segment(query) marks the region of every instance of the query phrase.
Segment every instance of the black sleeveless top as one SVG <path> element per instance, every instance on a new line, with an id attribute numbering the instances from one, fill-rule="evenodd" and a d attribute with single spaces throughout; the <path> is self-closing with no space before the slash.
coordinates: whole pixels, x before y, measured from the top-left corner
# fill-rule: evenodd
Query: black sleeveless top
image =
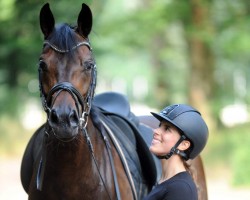
<path id="1" fill-rule="evenodd" d="M 197 188 L 191 176 L 188 172 L 180 172 L 174 176 L 158 185 L 156 185 L 150 193 L 142 200 L 198 200 Z"/>

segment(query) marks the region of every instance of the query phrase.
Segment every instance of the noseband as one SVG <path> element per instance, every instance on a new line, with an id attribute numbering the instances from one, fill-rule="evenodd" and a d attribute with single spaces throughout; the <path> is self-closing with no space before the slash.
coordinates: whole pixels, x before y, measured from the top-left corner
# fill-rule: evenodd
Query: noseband
<path id="1" fill-rule="evenodd" d="M 69 82 L 60 82 L 53 86 L 46 96 L 44 90 L 43 91 L 42 81 L 39 72 L 39 82 L 40 94 L 42 102 L 43 107 L 46 113 L 47 113 L 48 119 L 49 121 L 49 115 L 51 111 L 51 107 L 52 107 L 56 97 L 53 98 L 53 96 L 56 92 L 57 96 L 56 94 L 57 97 L 61 91 L 67 91 L 73 98 L 76 103 L 77 111 L 78 109 L 79 120 L 79 124 L 80 128 L 82 128 L 86 127 L 87 123 L 87 116 L 89 115 L 95 90 L 96 84 L 96 78 L 97 74 L 96 69 L 96 65 L 93 65 L 91 69 L 91 81 L 86 97 L 84 98 L 78 90 Z M 48 41 L 44 41 L 44 44 L 48 45 L 54 50 L 57 52 L 62 53 L 67 53 L 81 46 L 86 46 L 88 47 L 91 52 L 93 50 L 92 49 L 89 42 L 84 41 L 77 44 L 70 49 L 72 50 L 66 49 L 67 50 L 60 49 L 56 46 Z"/>

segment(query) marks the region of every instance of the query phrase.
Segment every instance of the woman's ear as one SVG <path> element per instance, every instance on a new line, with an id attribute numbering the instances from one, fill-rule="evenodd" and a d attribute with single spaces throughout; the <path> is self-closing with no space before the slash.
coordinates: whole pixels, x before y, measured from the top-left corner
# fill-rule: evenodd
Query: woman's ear
<path id="1" fill-rule="evenodd" d="M 191 145 L 191 142 L 187 140 L 183 140 L 178 147 L 178 148 L 180 151 L 184 151 L 188 149 Z"/>

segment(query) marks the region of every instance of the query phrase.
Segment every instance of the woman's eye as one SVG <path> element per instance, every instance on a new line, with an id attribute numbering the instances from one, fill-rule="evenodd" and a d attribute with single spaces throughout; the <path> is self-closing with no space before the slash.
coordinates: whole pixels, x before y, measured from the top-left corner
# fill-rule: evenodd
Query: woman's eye
<path id="1" fill-rule="evenodd" d="M 170 130 L 171 127 L 167 125 L 165 126 L 164 127 L 165 130 Z"/>
<path id="2" fill-rule="evenodd" d="M 171 129 L 171 125 L 170 127 L 169 125 L 160 123 L 159 126 L 160 127 L 162 127 L 165 131 L 166 129 L 166 131 Z"/>

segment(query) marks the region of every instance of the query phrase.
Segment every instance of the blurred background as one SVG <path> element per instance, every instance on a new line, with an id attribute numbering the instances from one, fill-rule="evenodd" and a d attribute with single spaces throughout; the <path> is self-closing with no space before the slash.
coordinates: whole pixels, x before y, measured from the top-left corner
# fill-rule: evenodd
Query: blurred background
<path id="1" fill-rule="evenodd" d="M 192 105 L 200 111 L 209 125 L 210 135 L 208 144 L 202 155 L 207 177 L 209 199 L 213 200 L 222 199 L 249 199 L 250 195 L 250 131 L 249 113 L 250 93 L 250 55 L 250 0 L 113 0 L 91 1 L 83 1 L 90 6 L 93 12 L 94 22 L 90 39 L 93 47 L 98 69 L 98 80 L 96 93 L 113 90 L 126 95 L 131 103 L 131 109 L 138 115 L 149 114 L 150 110 L 158 110 L 172 103 L 187 103 Z M 58 1 L 0 0 L 0 152 L 0 199 L 28 199 L 20 183 L 19 173 L 22 155 L 28 141 L 32 134 L 46 119 L 40 103 L 37 70 L 37 64 L 42 45 L 43 38 L 39 26 L 39 15 L 40 9 L 45 2 L 49 2 L 57 22 L 66 22 L 74 25 L 83 2 L 78 0 L 70 1 L 64 0 Z"/>

